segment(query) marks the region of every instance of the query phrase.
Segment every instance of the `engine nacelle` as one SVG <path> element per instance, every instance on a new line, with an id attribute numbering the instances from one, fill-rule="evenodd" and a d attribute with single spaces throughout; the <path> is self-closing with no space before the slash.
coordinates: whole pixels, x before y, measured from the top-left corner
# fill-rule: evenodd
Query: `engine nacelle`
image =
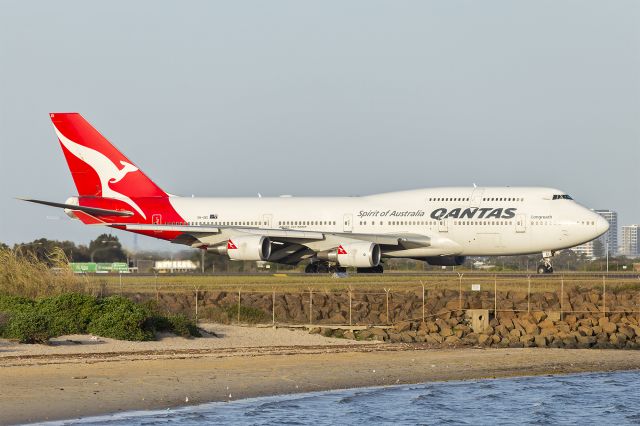
<path id="1" fill-rule="evenodd" d="M 436 256 L 432 257 L 428 257 L 424 259 L 428 264 L 435 266 L 458 266 L 462 265 L 465 261 L 466 257 L 464 256 Z"/>
<path id="2" fill-rule="evenodd" d="M 270 257 L 271 251 L 271 242 L 268 237 L 256 235 L 252 235 L 248 236 L 242 236 L 230 238 L 225 245 L 221 246 L 211 247 L 208 250 L 216 252 L 220 254 L 226 254 L 231 260 L 261 261 L 266 260 Z"/>
<path id="3" fill-rule="evenodd" d="M 68 197 L 64 204 L 68 204 L 77 206 L 79 205 L 79 201 L 78 197 Z M 78 219 L 71 209 L 67 209 L 65 207 L 64 212 L 65 214 L 72 219 Z"/>
<path id="4" fill-rule="evenodd" d="M 327 252 L 324 257 L 328 260 L 337 262 L 340 266 L 364 268 L 379 266 L 381 258 L 381 250 L 378 244 L 370 242 L 357 242 L 355 243 L 349 243 L 340 245 L 337 249 Z"/>

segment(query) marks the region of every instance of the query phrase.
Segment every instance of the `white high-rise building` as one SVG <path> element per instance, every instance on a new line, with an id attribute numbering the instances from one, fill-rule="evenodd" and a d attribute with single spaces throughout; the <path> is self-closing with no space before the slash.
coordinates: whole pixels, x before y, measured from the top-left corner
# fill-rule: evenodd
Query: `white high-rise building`
<path id="1" fill-rule="evenodd" d="M 610 225 L 609 229 L 606 233 L 594 240 L 572 248 L 573 251 L 579 254 L 583 254 L 588 258 L 592 259 L 600 256 L 605 257 L 607 249 L 610 256 L 616 255 L 618 251 L 618 223 L 617 212 L 609 210 L 593 210 L 608 221 Z M 601 251 L 596 249 L 596 240 L 601 246 Z"/>
<path id="2" fill-rule="evenodd" d="M 609 230 L 604 234 L 598 238 L 602 242 L 603 250 L 608 250 L 610 256 L 615 256 L 618 252 L 619 245 L 618 244 L 618 213 L 610 210 L 593 210 L 599 214 L 603 217 L 609 222 L 610 226 Z"/>
<path id="3" fill-rule="evenodd" d="M 640 225 L 635 224 L 631 225 L 622 226 L 622 237 L 621 254 L 628 257 L 640 257 Z"/>

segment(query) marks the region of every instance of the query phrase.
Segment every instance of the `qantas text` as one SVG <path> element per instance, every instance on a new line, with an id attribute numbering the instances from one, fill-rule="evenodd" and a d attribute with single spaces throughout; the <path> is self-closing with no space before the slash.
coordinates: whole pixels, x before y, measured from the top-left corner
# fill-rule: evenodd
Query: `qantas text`
<path id="1" fill-rule="evenodd" d="M 516 213 L 517 208 L 456 208 L 449 210 L 445 208 L 439 208 L 432 211 L 430 215 L 431 218 L 440 220 L 446 218 L 457 218 L 461 219 L 468 218 L 472 219 L 477 218 L 479 219 L 484 218 L 509 219 L 514 218 Z"/>

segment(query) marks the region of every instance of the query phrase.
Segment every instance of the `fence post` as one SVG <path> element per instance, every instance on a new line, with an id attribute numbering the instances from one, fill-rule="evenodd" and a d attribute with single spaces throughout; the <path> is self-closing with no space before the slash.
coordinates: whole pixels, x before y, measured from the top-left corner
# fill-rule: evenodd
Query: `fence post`
<path id="1" fill-rule="evenodd" d="M 425 320 L 425 286 L 421 279 L 422 293 L 422 321 L 424 324 Z"/>
<path id="2" fill-rule="evenodd" d="M 312 288 L 309 288 L 309 294 L 310 298 L 309 303 L 309 323 L 311 326 L 312 322 L 312 305 Z"/>
<path id="3" fill-rule="evenodd" d="M 604 274 L 602 278 L 603 282 L 603 316 L 606 317 L 606 281 L 605 276 Z"/>
<path id="4" fill-rule="evenodd" d="M 458 273 L 459 279 L 459 309 L 461 312 L 462 308 L 462 278 L 464 274 L 462 273 Z"/>
<path id="5" fill-rule="evenodd" d="M 195 292 L 195 323 L 196 327 L 198 323 L 198 310 L 199 292 L 199 288 L 198 286 L 194 286 Z"/>
<path id="6" fill-rule="evenodd" d="M 565 276 L 561 275 L 561 285 L 560 304 L 560 319 L 562 322 L 563 318 L 563 314 L 564 308 L 563 310 L 564 304 L 564 277 Z"/>
<path id="7" fill-rule="evenodd" d="M 272 293 L 272 324 L 275 325 L 275 288 Z"/>
<path id="8" fill-rule="evenodd" d="M 240 320 L 241 302 L 241 291 L 239 288 L 238 293 L 238 299 L 237 316 L 237 323 L 240 324 Z"/>
<path id="9" fill-rule="evenodd" d="M 349 324 L 351 327 L 352 323 L 352 290 L 350 287 L 348 292 L 349 296 Z"/>
<path id="10" fill-rule="evenodd" d="M 528 289 L 527 306 L 527 310 L 529 314 L 530 312 L 530 305 L 531 287 L 531 275 L 528 275 Z"/>
<path id="11" fill-rule="evenodd" d="M 157 281 L 157 274 L 154 274 L 154 283 L 156 294 L 156 302 L 159 302 L 159 293 Z"/>
<path id="12" fill-rule="evenodd" d="M 122 297 L 122 272 L 120 272 L 119 275 L 119 288 L 120 294 Z"/>
<path id="13" fill-rule="evenodd" d="M 386 324 L 390 324 L 389 311 L 389 290 L 391 289 L 384 288 L 384 290 L 386 294 Z"/>
<path id="14" fill-rule="evenodd" d="M 498 319 L 497 318 L 497 274 L 494 274 L 494 318 Z"/>

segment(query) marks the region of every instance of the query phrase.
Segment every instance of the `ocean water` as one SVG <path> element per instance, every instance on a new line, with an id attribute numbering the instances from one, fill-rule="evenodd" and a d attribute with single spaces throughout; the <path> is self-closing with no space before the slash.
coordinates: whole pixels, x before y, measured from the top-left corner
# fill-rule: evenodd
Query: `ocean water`
<path id="1" fill-rule="evenodd" d="M 418 424 L 467 424 L 471 425 L 508 424 L 605 424 L 613 425 L 640 424 L 640 371 L 601 373 L 446 382 L 330 391 L 247 399 L 225 403 L 219 402 L 161 411 L 139 411 L 60 422 L 52 422 L 47 424 L 118 425 L 163 425 L 168 424 L 199 425 L 206 424 L 269 425 L 273 424 L 298 425 L 385 424 L 391 425 Z"/>

